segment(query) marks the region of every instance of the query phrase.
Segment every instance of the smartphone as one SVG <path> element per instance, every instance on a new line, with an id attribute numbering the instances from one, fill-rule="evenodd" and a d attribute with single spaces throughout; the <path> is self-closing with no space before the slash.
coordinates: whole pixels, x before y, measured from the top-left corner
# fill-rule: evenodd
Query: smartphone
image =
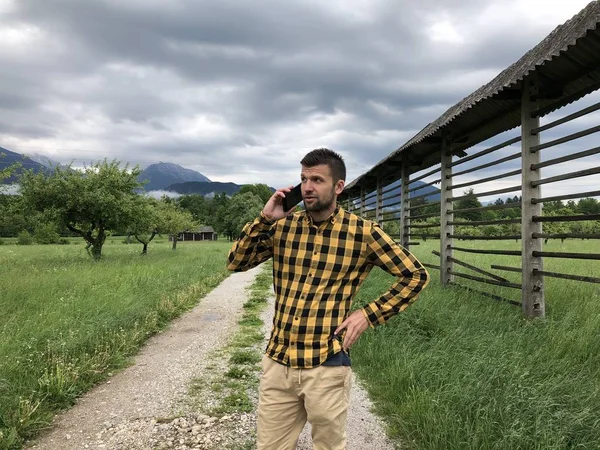
<path id="1" fill-rule="evenodd" d="M 290 192 L 286 194 L 285 198 L 283 198 L 283 208 L 285 212 L 289 211 L 291 209 L 295 206 L 302 201 L 301 184 L 296 185 Z"/>

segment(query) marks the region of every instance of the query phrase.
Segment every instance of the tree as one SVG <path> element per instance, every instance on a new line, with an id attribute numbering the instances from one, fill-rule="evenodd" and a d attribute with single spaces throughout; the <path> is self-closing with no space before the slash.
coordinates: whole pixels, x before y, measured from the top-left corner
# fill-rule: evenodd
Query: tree
<path id="1" fill-rule="evenodd" d="M 21 231 L 28 229 L 32 230 L 30 217 L 25 214 L 22 197 L 17 195 L 12 195 L 0 194 L 0 237 L 15 237 Z"/>
<path id="2" fill-rule="evenodd" d="M 211 200 L 207 199 L 203 196 L 199 194 L 183 195 L 177 201 L 178 205 L 185 210 L 189 211 L 195 220 L 201 223 L 208 223 L 211 218 Z"/>
<path id="3" fill-rule="evenodd" d="M 135 215 L 139 209 L 141 196 L 135 192 L 143 185 L 136 179 L 141 172 L 137 166 L 132 169 L 127 165 L 121 169 L 119 161 L 108 162 L 104 160 L 80 171 L 73 169 L 69 166 L 65 168 L 58 167 L 49 175 L 41 173 L 25 172 L 21 178 L 21 191 L 25 205 L 33 211 L 42 212 L 51 211 L 59 225 L 64 225 L 74 233 L 83 237 L 91 251 L 91 255 L 96 261 L 101 258 L 103 246 L 109 231 L 124 229 L 134 222 Z"/>
<path id="4" fill-rule="evenodd" d="M 543 203 L 543 214 L 546 215 L 550 215 L 555 214 L 564 207 L 563 202 L 559 200 L 557 201 L 551 201 Z"/>
<path id="5" fill-rule="evenodd" d="M 466 209 L 477 208 L 482 206 L 478 199 L 475 195 L 472 188 L 467 191 L 463 193 L 467 196 L 462 199 L 457 201 L 454 206 L 454 209 L 459 210 Z M 482 211 L 468 211 L 466 212 L 456 213 L 455 216 L 457 218 L 470 221 L 476 221 L 481 220 L 482 216 Z"/>
<path id="6" fill-rule="evenodd" d="M 139 215 L 130 230 L 138 242 L 143 243 L 142 255 L 146 255 L 148 251 L 148 246 L 157 234 L 166 234 L 172 237 L 173 241 L 172 249 L 176 251 L 177 239 L 178 233 L 192 228 L 197 224 L 190 213 L 179 208 L 176 204 L 165 199 L 158 201 L 151 198 L 146 198 L 140 205 Z"/>
<path id="7" fill-rule="evenodd" d="M 217 233 L 228 236 L 231 241 L 234 231 L 232 228 L 231 224 L 228 220 L 228 210 L 231 199 L 224 194 L 220 195 L 218 194 L 211 200 L 211 220 L 206 222 L 208 224 L 213 226 Z"/>
<path id="8" fill-rule="evenodd" d="M 243 185 L 240 189 L 237 194 L 242 194 L 250 192 L 256 195 L 260 198 L 263 203 L 263 205 L 266 204 L 273 194 L 272 190 L 265 184 L 259 183 L 261 184 L 253 184 Z"/>
<path id="9" fill-rule="evenodd" d="M 429 201 L 425 198 L 418 198 L 420 199 L 410 200 L 410 208 L 418 206 L 427 205 L 417 209 L 413 209 L 412 215 L 416 216 L 432 214 L 440 214 L 440 205 L 428 205 Z M 413 220 L 416 222 L 422 222 L 425 220 L 422 218 Z"/>
<path id="10" fill-rule="evenodd" d="M 171 202 L 158 202 L 158 210 L 160 217 L 160 232 L 167 234 L 172 237 L 172 250 L 176 251 L 177 239 L 179 232 L 185 231 L 194 228 L 197 224 L 189 211 L 185 211 L 175 204 Z"/>
<path id="11" fill-rule="evenodd" d="M 154 238 L 159 231 L 160 219 L 157 209 L 157 201 L 152 198 L 145 197 L 147 198 L 141 198 L 133 221 L 130 226 L 129 231 L 139 243 L 143 244 L 142 255 L 146 255 L 148 251 L 148 245 Z"/>
<path id="12" fill-rule="evenodd" d="M 21 164 L 17 162 L 16 162 L 12 164 L 11 164 L 6 167 L 2 168 L 0 168 L 0 183 L 1 183 L 6 179 L 10 178 L 16 170 L 20 168 Z M 6 157 L 6 153 L 0 153 L 0 160 Z"/>
<path id="13" fill-rule="evenodd" d="M 226 206 L 222 206 L 219 212 L 221 219 L 221 224 L 223 227 L 224 233 L 231 240 L 240 233 L 245 224 L 252 221 L 259 216 L 264 206 L 262 199 L 252 192 L 247 192 L 242 194 L 236 193 L 231 199 Z"/>
<path id="14" fill-rule="evenodd" d="M 589 215 L 594 214 L 600 214 L 600 203 L 597 199 L 593 198 L 582 198 L 578 203 L 576 211 L 581 214 Z"/>

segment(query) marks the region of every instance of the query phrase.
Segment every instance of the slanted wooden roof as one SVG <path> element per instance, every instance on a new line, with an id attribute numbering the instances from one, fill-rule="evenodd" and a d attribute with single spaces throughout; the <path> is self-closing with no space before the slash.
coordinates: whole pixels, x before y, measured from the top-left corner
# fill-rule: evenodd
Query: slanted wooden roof
<path id="1" fill-rule="evenodd" d="M 539 103 L 541 116 L 560 108 L 600 88 L 600 31 L 597 27 L 600 22 L 600 1 L 593 1 L 570 20 L 559 26 L 534 48 L 492 80 L 450 108 L 436 120 L 426 126 L 415 136 L 365 173 L 347 185 L 342 197 L 359 194 L 362 185 L 369 191 L 375 190 L 378 176 L 384 181 L 393 181 L 399 178 L 399 168 L 404 157 L 409 161 L 411 174 L 439 163 L 440 142 L 443 136 L 452 142 L 452 152 L 459 155 L 469 148 L 491 137 L 521 125 L 520 104 L 522 81 L 529 73 L 538 74 L 541 89 Z"/>

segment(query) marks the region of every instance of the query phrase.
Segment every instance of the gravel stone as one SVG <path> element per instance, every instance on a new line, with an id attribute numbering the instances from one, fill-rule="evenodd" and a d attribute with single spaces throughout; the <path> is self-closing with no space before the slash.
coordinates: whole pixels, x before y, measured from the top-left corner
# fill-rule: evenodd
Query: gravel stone
<path id="1" fill-rule="evenodd" d="M 223 377 L 229 366 L 229 355 L 222 350 L 236 331 L 243 304 L 249 296 L 248 288 L 261 269 L 256 268 L 247 272 L 232 274 L 202 300 L 196 308 L 173 322 L 167 330 L 149 340 L 136 358 L 134 364 L 84 395 L 75 406 L 55 418 L 52 428 L 36 440 L 28 443 L 27 448 L 39 450 L 78 450 L 82 449 L 131 450 L 163 449 L 186 450 L 190 449 L 213 450 L 244 448 L 254 448 L 258 394 L 256 388 L 250 388 L 247 393 L 255 411 L 249 413 L 237 412 L 213 418 L 205 413 L 218 405 L 220 394 L 205 387 L 188 390 L 197 380 L 207 381 Z M 397 447 L 385 437 L 380 421 L 370 413 L 371 405 L 365 392 L 354 379 L 348 427 L 348 450 L 391 450 Z M 274 299 L 271 295 L 268 306 L 261 314 L 264 324 L 265 342 L 256 347 L 263 350 L 272 325 Z M 310 427 L 307 423 L 299 441 L 298 450 L 311 450 Z M 261 374 L 250 372 L 257 379 Z"/>

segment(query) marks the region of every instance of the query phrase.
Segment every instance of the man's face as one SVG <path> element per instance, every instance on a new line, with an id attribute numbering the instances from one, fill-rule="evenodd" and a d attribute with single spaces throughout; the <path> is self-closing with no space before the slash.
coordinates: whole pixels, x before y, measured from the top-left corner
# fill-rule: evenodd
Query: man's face
<path id="1" fill-rule="evenodd" d="M 338 196 L 343 190 L 344 184 L 343 180 L 334 181 L 329 166 L 324 164 L 311 167 L 302 166 L 301 178 L 302 184 L 302 194 L 305 207 L 308 212 L 319 212 L 324 211 L 334 206 Z"/>

